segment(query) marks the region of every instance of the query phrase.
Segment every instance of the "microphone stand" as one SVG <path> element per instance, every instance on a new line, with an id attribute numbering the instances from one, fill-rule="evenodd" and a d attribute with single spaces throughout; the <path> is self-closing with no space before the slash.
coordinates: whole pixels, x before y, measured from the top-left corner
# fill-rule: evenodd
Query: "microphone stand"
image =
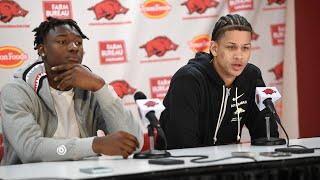
<path id="1" fill-rule="evenodd" d="M 266 137 L 259 138 L 252 140 L 251 144 L 253 145 L 260 146 L 264 146 L 281 145 L 286 144 L 286 143 L 285 139 L 273 137 L 270 137 L 270 114 L 267 114 L 265 118 L 266 122 Z"/>
<path id="2" fill-rule="evenodd" d="M 149 150 L 142 152 L 134 154 L 133 158 L 138 159 L 150 159 L 163 158 L 171 156 L 171 154 L 166 150 L 167 148 L 166 138 L 164 134 L 162 129 L 159 124 L 154 127 L 151 122 L 147 127 L 148 129 L 148 133 L 150 145 Z M 154 129 L 158 130 L 157 131 L 157 136 L 163 138 L 164 142 L 164 150 L 159 150 L 155 149 L 155 144 Z"/>

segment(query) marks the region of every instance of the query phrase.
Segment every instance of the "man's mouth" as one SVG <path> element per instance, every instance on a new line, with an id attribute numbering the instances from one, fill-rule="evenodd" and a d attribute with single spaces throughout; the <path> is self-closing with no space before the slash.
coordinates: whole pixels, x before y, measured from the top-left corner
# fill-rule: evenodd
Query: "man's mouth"
<path id="1" fill-rule="evenodd" d="M 233 70 L 238 71 L 242 69 L 243 65 L 241 64 L 231 64 Z"/>
<path id="2" fill-rule="evenodd" d="M 76 56 L 68 56 L 67 58 L 69 62 L 80 63 L 80 57 Z"/>

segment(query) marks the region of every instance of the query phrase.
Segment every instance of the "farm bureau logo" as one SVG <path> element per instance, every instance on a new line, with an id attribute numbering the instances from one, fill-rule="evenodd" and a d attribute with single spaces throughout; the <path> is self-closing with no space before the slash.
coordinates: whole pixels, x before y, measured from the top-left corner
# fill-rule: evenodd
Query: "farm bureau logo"
<path id="1" fill-rule="evenodd" d="M 3 46 L 5 47 L 0 47 L 0 68 L 14 68 L 19 66 L 24 63 L 24 61 L 28 59 L 28 55 L 18 48 L 13 46 Z"/>
<path id="2" fill-rule="evenodd" d="M 107 64 L 120 63 L 127 62 L 126 49 L 124 40 L 118 40 L 116 41 L 105 41 L 99 42 L 100 59 L 100 63 L 103 64 Z"/>
<path id="3" fill-rule="evenodd" d="M 164 17 L 167 16 L 167 15 L 171 9 L 171 5 L 165 0 L 146 0 L 140 7 L 142 12 L 146 17 L 154 19 L 159 19 Z"/>
<path id="4" fill-rule="evenodd" d="M 25 17 L 28 13 L 28 11 L 20 7 L 20 5 L 14 1 L 2 0 L 0 2 L 0 21 L 7 23 L 11 21 L 14 17 L 20 17 L 18 16 Z"/>
<path id="5" fill-rule="evenodd" d="M 71 1 L 43 1 L 43 7 L 44 15 L 44 19 L 47 19 L 49 16 L 61 19 L 72 19 L 72 8 Z"/>
<path id="6" fill-rule="evenodd" d="M 202 35 L 195 36 L 192 40 L 188 42 L 188 44 L 190 48 L 193 52 L 209 52 L 210 42 L 211 37 L 210 36 L 206 34 L 202 34 Z"/>
<path id="7" fill-rule="evenodd" d="M 171 79 L 171 75 L 170 77 L 158 77 L 150 78 L 151 96 L 151 98 L 156 98 L 163 99 L 165 96 L 169 88 L 170 83 Z"/>
<path id="8" fill-rule="evenodd" d="M 272 44 L 272 45 L 276 46 L 277 45 L 282 45 L 284 44 L 285 34 L 285 24 L 274 24 L 270 26 L 271 30 Z"/>

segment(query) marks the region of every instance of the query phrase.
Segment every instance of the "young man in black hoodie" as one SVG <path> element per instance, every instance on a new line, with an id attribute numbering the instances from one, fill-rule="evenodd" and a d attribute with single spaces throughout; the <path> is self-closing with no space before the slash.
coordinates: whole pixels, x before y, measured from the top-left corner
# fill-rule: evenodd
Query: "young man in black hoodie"
<path id="1" fill-rule="evenodd" d="M 212 40 L 210 46 L 210 54 L 206 53 L 199 53 L 184 66 L 177 71 L 172 78 L 169 90 L 164 100 L 164 104 L 166 108 L 161 114 L 160 123 L 167 137 L 168 145 L 168 149 L 194 147 L 236 143 L 240 142 L 241 135 L 241 130 L 244 125 L 249 129 L 251 140 L 266 136 L 265 121 L 266 111 L 260 112 L 255 103 L 255 88 L 261 86 L 265 86 L 259 68 L 248 62 L 251 52 L 251 35 L 253 31 L 249 22 L 243 17 L 237 14 L 231 15 L 230 14 L 220 18 L 215 25 L 212 34 Z M 279 137 L 277 125 L 274 121 L 270 121 L 271 137 Z"/>

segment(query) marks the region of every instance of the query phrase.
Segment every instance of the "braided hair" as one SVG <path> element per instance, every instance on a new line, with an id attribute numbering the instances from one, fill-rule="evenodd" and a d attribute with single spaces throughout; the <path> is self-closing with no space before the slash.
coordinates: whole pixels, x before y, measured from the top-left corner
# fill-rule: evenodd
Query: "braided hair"
<path id="1" fill-rule="evenodd" d="M 31 32 L 35 32 L 34 37 L 35 35 L 34 44 L 34 48 L 36 51 L 41 43 L 42 45 L 45 37 L 51 29 L 54 29 L 55 27 L 67 24 L 68 25 L 71 27 L 75 28 L 79 33 L 83 40 L 84 39 L 88 39 L 88 37 L 82 33 L 82 32 L 80 28 L 74 20 L 70 19 L 58 19 L 53 17 L 49 17 L 48 16 L 47 21 L 40 22 L 42 23 Z"/>
<path id="2" fill-rule="evenodd" d="M 216 41 L 220 39 L 224 34 L 227 31 L 237 30 L 242 31 L 247 31 L 251 33 L 253 32 L 252 26 L 251 25 L 244 17 L 237 14 L 229 14 L 225 16 L 222 16 L 216 23 L 212 32 L 211 39 L 211 41 Z M 210 51 L 210 55 L 213 57 L 212 53 Z"/>

